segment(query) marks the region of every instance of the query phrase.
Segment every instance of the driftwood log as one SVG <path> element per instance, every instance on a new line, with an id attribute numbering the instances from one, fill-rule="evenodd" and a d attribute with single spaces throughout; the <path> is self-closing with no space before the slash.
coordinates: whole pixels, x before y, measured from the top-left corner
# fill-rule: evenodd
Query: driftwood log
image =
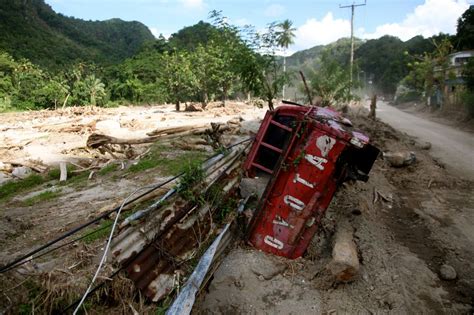
<path id="1" fill-rule="evenodd" d="M 3 165 L 8 164 L 9 164 L 12 166 L 22 166 L 27 167 L 39 173 L 41 173 L 45 172 L 48 168 L 47 166 L 37 161 L 25 161 L 21 162 L 17 161 L 3 161 Z"/>
<path id="2" fill-rule="evenodd" d="M 204 131 L 210 126 L 207 123 L 206 125 L 190 126 L 182 126 L 170 128 L 162 128 L 154 130 L 146 134 L 149 136 L 160 136 L 177 134 L 185 132 L 193 131 L 197 132 Z"/>
<path id="3" fill-rule="evenodd" d="M 232 122 L 228 124 L 211 123 L 211 125 L 187 126 L 183 126 L 164 129 L 157 129 L 146 134 L 149 137 L 139 138 L 124 139 L 97 133 L 91 134 L 87 140 L 87 147 L 94 148 L 94 149 L 101 148 L 110 149 L 109 145 L 135 145 L 155 142 L 159 140 L 173 140 L 178 138 L 182 139 L 183 137 L 195 135 L 205 135 L 213 140 L 217 140 L 224 131 L 229 131 L 238 126 L 238 125 Z"/>
<path id="4" fill-rule="evenodd" d="M 332 253 L 332 261 L 329 263 L 328 268 L 335 277 L 338 282 L 349 282 L 354 280 L 358 273 L 360 268 L 357 249 L 356 245 L 353 239 L 353 226 L 347 221 L 342 221 L 338 224 L 335 236 L 334 245 Z"/>
<path id="5" fill-rule="evenodd" d="M 156 141 L 161 137 L 150 137 L 135 139 L 123 139 L 105 135 L 96 133 L 92 133 L 88 138 L 86 143 L 88 147 L 93 148 L 98 148 L 105 145 L 111 144 L 128 145 L 137 144 L 150 143 Z"/>

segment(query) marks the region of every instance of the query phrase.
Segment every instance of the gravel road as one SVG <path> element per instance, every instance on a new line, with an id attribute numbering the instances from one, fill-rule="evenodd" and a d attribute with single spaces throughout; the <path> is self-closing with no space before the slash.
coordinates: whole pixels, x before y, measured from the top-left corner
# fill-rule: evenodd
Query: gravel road
<path id="1" fill-rule="evenodd" d="M 474 180 L 474 134 L 458 130 L 454 128 L 421 118 L 402 111 L 394 107 L 389 105 L 385 102 L 379 101 L 377 104 L 377 117 L 386 123 L 397 129 L 421 140 L 430 142 L 432 146 L 431 152 L 433 157 L 438 159 L 445 164 L 448 170 L 452 170 L 455 174 L 465 179 Z"/>

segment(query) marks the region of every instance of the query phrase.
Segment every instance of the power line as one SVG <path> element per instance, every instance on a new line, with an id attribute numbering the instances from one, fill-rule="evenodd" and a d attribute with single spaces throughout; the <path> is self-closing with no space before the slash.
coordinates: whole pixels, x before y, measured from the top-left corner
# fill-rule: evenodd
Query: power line
<path id="1" fill-rule="evenodd" d="M 351 92 L 352 94 L 353 77 L 353 73 L 354 53 L 354 21 L 355 7 L 365 6 L 366 4 L 366 0 L 364 0 L 364 1 L 363 5 L 362 3 L 357 4 L 353 3 L 354 4 L 343 6 L 339 5 L 339 8 L 351 8 L 351 45 L 350 64 L 350 86 Z"/>
<path id="2" fill-rule="evenodd" d="M 67 238 L 75 234 L 85 228 L 107 217 L 114 212 L 119 211 L 120 207 L 110 210 L 96 218 L 73 229 L 35 249 L 5 265 L 0 267 L 0 274 L 16 268 L 25 263 L 31 261 L 35 258 L 38 258 L 81 239 L 90 234 L 97 232 L 98 230 L 92 232 L 82 237 L 80 237 L 70 242 L 60 245 L 38 255 L 38 253 Z M 150 189 L 136 197 L 126 202 L 124 206 L 134 202 L 160 188 L 178 178 L 184 174 L 183 172 L 161 183 L 154 186 Z M 224 149 L 229 149 L 254 139 L 254 137 L 250 137 L 230 145 Z M 205 162 L 209 161 L 221 153 L 217 153 L 203 161 Z"/>
<path id="3" fill-rule="evenodd" d="M 51 248 L 47 251 L 24 260 L 4 270 L 2 269 L 1 273 L 3 273 L 16 268 L 33 260 L 44 256 L 59 249 L 75 243 L 88 237 L 92 235 L 108 228 L 113 224 L 111 223 L 103 226 L 84 235 L 68 242 L 55 247 Z"/>

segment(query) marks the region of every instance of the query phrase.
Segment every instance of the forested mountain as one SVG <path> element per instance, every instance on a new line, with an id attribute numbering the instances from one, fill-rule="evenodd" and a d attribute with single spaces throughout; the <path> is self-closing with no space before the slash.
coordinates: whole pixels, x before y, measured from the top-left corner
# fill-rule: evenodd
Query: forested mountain
<path id="1" fill-rule="evenodd" d="M 17 59 L 26 58 L 39 65 L 51 69 L 59 69 L 66 65 L 81 61 L 109 64 L 118 62 L 135 54 L 145 41 L 153 40 L 154 36 L 146 26 L 139 22 L 126 22 L 119 19 L 113 19 L 105 21 L 88 21 L 64 16 L 53 11 L 51 7 L 42 0 L 0 0 L 0 50 L 6 51 Z"/>
<path id="2" fill-rule="evenodd" d="M 343 65 L 349 65 L 350 47 L 351 43 L 350 38 L 342 38 L 327 45 L 318 45 L 308 49 L 297 52 L 287 58 L 287 63 L 288 67 L 293 67 L 298 68 L 310 66 L 309 67 L 317 66 L 317 61 L 321 56 L 324 51 L 328 51 L 335 59 Z M 355 37 L 355 47 L 356 49 L 362 45 L 363 41 Z"/>
<path id="3" fill-rule="evenodd" d="M 299 71 L 304 71 L 311 94 L 319 97 L 324 104 L 347 101 L 353 97 L 352 88 L 361 87 L 363 92 L 393 95 L 400 83 L 418 96 L 431 93 L 423 90 L 434 85 L 433 68 L 446 64 L 447 57 L 457 42 L 468 46 L 472 27 L 472 11 L 465 12 L 460 20 L 461 32 L 456 36 L 440 35 L 426 39 L 419 35 L 405 42 L 395 37 L 388 36 L 366 41 L 355 39 L 355 58 L 352 82 L 349 75 L 350 39 L 344 38 L 324 46 L 317 46 L 286 57 L 287 71 L 283 71 L 283 58 L 274 54 L 283 47 L 279 39 L 283 27 L 277 23 L 269 24 L 263 33 L 257 34 L 254 28 L 241 28 L 231 25 L 219 11 L 211 11 L 210 23 L 202 22 L 183 28 L 167 39 L 163 37 L 155 39 L 143 24 L 115 19 L 107 21 L 85 21 L 57 14 L 42 0 L 0 0 L 0 112 L 15 109 L 53 108 L 75 105 L 88 105 L 111 106 L 124 103 L 132 104 L 174 102 L 178 108 L 182 102 L 197 101 L 205 106 L 209 101 L 240 97 L 249 95 L 266 100 L 271 109 L 274 100 L 282 96 L 285 84 L 286 97 L 307 102 L 307 94 L 302 92 Z"/>
<path id="4" fill-rule="evenodd" d="M 217 31 L 215 26 L 203 21 L 199 21 L 197 24 L 190 26 L 185 27 L 170 36 L 169 41 L 170 45 L 178 49 L 184 49 L 190 51 L 194 50 L 200 45 L 207 45 L 210 40 L 215 36 Z"/>
<path id="5" fill-rule="evenodd" d="M 299 51 L 295 53 L 288 57 L 286 62 L 288 67 L 300 67 L 304 65 L 306 63 L 311 62 L 319 56 L 323 50 L 325 46 L 323 45 L 318 45 L 311 48 Z"/>
<path id="6" fill-rule="evenodd" d="M 408 74 L 409 70 L 408 66 L 411 56 L 421 56 L 425 53 L 431 53 L 434 49 L 433 40 L 439 40 L 447 36 L 442 34 L 431 38 L 425 38 L 421 36 L 417 36 L 405 42 L 396 37 L 390 36 L 384 36 L 378 39 L 364 41 L 359 39 L 355 39 L 355 62 L 354 77 L 367 82 L 361 82 L 362 86 L 370 80 L 374 85 L 381 93 L 393 94 L 399 81 Z M 344 67 L 348 67 L 350 56 L 350 38 L 343 38 L 327 45 L 318 45 L 306 50 L 300 51 L 287 58 L 288 68 L 294 71 L 302 70 L 306 72 L 312 69 L 317 71 L 320 66 L 322 56 L 325 52 L 334 60 Z"/>

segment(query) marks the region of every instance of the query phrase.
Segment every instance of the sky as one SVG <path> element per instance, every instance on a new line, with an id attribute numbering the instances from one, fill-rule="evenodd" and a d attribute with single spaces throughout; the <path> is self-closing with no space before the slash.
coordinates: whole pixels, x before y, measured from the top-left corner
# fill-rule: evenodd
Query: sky
<path id="1" fill-rule="evenodd" d="M 355 1 L 343 0 L 338 1 L 330 0 L 175 0 L 45 0 L 56 12 L 87 20 L 104 20 L 112 18 L 118 18 L 128 21 L 137 20 L 147 25 L 155 36 L 162 34 L 166 37 L 186 26 L 190 26 L 202 20 L 207 22 L 210 10 L 221 10 L 232 24 L 242 26 L 248 24 L 254 25 L 258 29 L 263 29 L 268 23 L 290 19 L 296 29 L 294 43 L 289 47 L 287 54 L 318 45 L 328 44 L 340 38 L 350 36 L 350 26 L 351 12 L 350 8 L 339 8 L 345 5 L 364 3 L 364 0 Z M 384 35 L 394 35 L 405 41 L 417 35 L 428 37 L 441 32 L 455 34 L 457 20 L 469 6 L 469 0 L 367 0 L 365 6 L 355 7 L 354 36 L 365 39 L 379 38 Z"/>

